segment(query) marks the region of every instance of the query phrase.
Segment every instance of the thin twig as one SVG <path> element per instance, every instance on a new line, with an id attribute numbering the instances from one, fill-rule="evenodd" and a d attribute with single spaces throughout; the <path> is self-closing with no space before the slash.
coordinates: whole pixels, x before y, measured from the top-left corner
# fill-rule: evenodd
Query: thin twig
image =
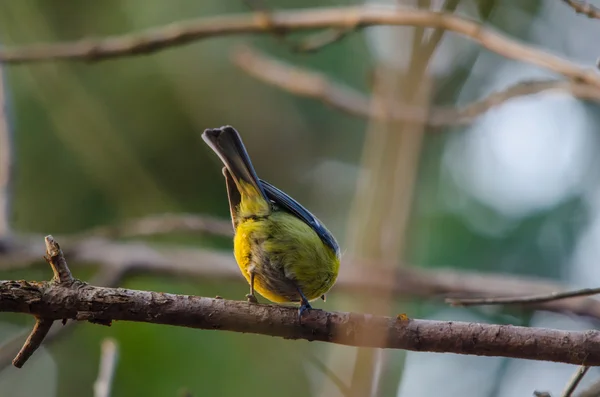
<path id="1" fill-rule="evenodd" d="M 13 359 L 20 349 L 24 337 L 28 334 L 23 331 L 0 346 L 0 371 L 10 365 Z M 92 285 L 97 285 L 111 287 L 117 286 L 125 273 L 120 269 L 105 267 L 91 280 Z M 71 321 L 60 327 L 52 327 L 44 340 L 44 344 L 47 345 L 67 335 L 69 331 L 73 329 L 79 322 Z"/>
<path id="2" fill-rule="evenodd" d="M 274 12 L 269 15 L 269 23 L 265 23 L 264 15 L 259 13 L 231 15 L 203 18 L 175 23 L 166 26 L 121 36 L 115 36 L 97 40 L 85 39 L 77 41 L 52 44 L 36 44 L 0 50 L 0 62 L 16 63 L 66 59 L 91 61 L 118 57 L 152 53 L 170 47 L 208 38 L 239 34 L 259 34 L 272 33 L 274 28 L 289 31 L 311 30 L 329 28 L 360 28 L 377 25 L 387 25 L 433 27 L 439 27 L 456 33 L 468 38 L 489 50 L 508 58 L 542 67 L 569 78 L 600 87 L 600 76 L 590 68 L 583 68 L 572 62 L 523 43 L 482 25 L 477 21 L 446 13 L 415 9 L 384 6 L 357 6 L 292 10 Z"/>
<path id="3" fill-rule="evenodd" d="M 110 397 L 111 393 L 114 375 L 118 359 L 118 346 L 115 340 L 111 338 L 105 338 L 101 345 L 101 356 L 98 377 L 94 384 L 94 397 Z"/>
<path id="4" fill-rule="evenodd" d="M 331 107 L 356 117 L 374 119 L 392 119 L 426 123 L 432 127 L 441 127 L 451 125 L 463 125 L 468 124 L 491 108 L 502 104 L 514 98 L 546 92 L 564 92 L 581 99 L 600 101 L 600 90 L 589 85 L 570 81 L 547 80 L 537 81 L 524 81 L 492 94 L 485 98 L 460 108 L 441 107 L 433 108 L 428 112 L 423 109 L 409 106 L 399 103 L 387 106 L 385 111 L 379 107 L 370 106 L 371 99 L 353 88 L 336 82 L 321 73 L 282 62 L 247 46 L 240 46 L 232 54 L 232 60 L 236 66 L 263 82 L 297 95 L 318 100 Z"/>
<path id="5" fill-rule="evenodd" d="M 54 274 L 53 281 L 60 284 L 68 284 L 74 280 L 63 253 L 59 245 L 51 235 L 45 236 L 46 252 L 45 260 L 50 264 Z"/>
<path id="6" fill-rule="evenodd" d="M 560 397 L 571 397 L 581 381 L 590 368 L 589 366 L 585 365 L 581 365 L 576 371 L 571 378 L 568 383 Z"/>
<path id="7" fill-rule="evenodd" d="M 576 13 L 585 15 L 590 18 L 600 19 L 600 8 L 597 7 L 589 3 L 589 1 L 567 0 L 563 0 L 563 2 L 575 10 Z"/>
<path id="8" fill-rule="evenodd" d="M 468 298 L 447 298 L 446 302 L 454 306 L 494 305 L 517 304 L 530 304 L 551 302 L 563 299 L 595 295 L 600 293 L 600 288 L 586 288 L 580 290 L 560 292 L 554 292 L 547 294 L 529 296 L 519 297 L 512 297 Z"/>
<path id="9" fill-rule="evenodd" d="M 46 249 L 46 253 L 45 258 L 52 268 L 54 275 L 52 283 L 63 288 L 70 287 L 74 280 L 69 269 L 62 251 L 59 245 L 50 234 L 44 238 Z M 21 349 L 13 361 L 13 365 L 20 369 L 24 364 L 39 347 L 49 332 L 55 318 L 36 315 L 36 322 L 29 336 Z M 63 326 L 66 322 L 66 317 L 62 318 Z"/>
<path id="10" fill-rule="evenodd" d="M 19 352 L 13 360 L 13 365 L 18 368 L 21 368 L 24 364 L 39 347 L 50 330 L 54 320 L 42 318 L 36 318 L 36 322 L 32 331 Z"/>

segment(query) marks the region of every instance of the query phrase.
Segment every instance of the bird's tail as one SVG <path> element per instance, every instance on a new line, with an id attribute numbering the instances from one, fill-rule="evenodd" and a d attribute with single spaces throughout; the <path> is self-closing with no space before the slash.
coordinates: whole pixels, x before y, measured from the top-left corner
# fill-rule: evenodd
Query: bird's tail
<path id="1" fill-rule="evenodd" d="M 257 205 L 267 205 L 269 201 L 252 165 L 251 161 L 238 132 L 232 126 L 224 126 L 220 128 L 210 129 L 206 129 L 202 135 L 203 140 L 207 143 L 220 158 L 229 172 L 235 183 L 243 201 L 247 199 L 250 201 L 255 201 Z M 258 212 L 262 212 L 258 207 L 252 211 Z"/>

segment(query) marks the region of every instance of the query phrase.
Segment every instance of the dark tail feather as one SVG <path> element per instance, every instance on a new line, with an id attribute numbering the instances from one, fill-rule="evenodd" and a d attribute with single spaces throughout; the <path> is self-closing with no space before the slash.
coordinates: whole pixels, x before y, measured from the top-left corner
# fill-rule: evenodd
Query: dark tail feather
<path id="1" fill-rule="evenodd" d="M 230 213 L 232 220 L 233 229 L 236 230 L 238 222 L 237 208 L 241 201 L 241 196 L 239 191 L 230 173 L 227 168 L 228 167 L 223 167 L 222 171 L 225 178 L 229 204 L 230 209 Z"/>
<path id="2" fill-rule="evenodd" d="M 243 191 L 240 182 L 252 185 L 263 197 L 267 201 L 267 197 L 261 185 L 239 134 L 232 126 L 224 126 L 219 128 L 205 130 L 202 135 L 203 140 L 211 147 L 220 158 L 227 168 L 239 190 Z"/>

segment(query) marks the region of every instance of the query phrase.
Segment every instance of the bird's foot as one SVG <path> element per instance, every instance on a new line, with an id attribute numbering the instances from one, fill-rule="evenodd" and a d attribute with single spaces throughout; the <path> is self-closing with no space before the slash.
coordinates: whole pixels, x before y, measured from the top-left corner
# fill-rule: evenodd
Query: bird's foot
<path id="1" fill-rule="evenodd" d="M 303 313 L 306 311 L 309 311 L 313 309 L 309 302 L 307 301 L 303 301 L 301 304 L 301 305 L 298 310 L 298 318 L 301 324 L 301 322 Z"/>
<path id="2" fill-rule="evenodd" d="M 251 303 L 258 303 L 258 301 L 255 295 L 253 294 L 247 294 L 246 297 L 248 302 Z"/>

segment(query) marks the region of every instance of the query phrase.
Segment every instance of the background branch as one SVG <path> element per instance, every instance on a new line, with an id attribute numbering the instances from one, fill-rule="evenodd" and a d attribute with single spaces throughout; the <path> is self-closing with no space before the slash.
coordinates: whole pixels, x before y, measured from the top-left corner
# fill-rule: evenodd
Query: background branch
<path id="1" fill-rule="evenodd" d="M 586 296 L 595 295 L 600 293 L 600 288 L 586 288 L 581 290 L 558 292 L 553 292 L 549 294 L 545 294 L 519 297 L 502 297 L 480 298 L 447 298 L 446 302 L 454 306 L 494 305 L 513 304 L 528 304 L 549 302 L 564 299 Z"/>
<path id="2" fill-rule="evenodd" d="M 361 28 L 377 25 L 388 25 L 429 27 L 440 28 L 457 33 L 479 44 L 483 47 L 507 58 L 536 65 L 550 70 L 565 77 L 600 87 L 600 78 L 594 70 L 583 68 L 574 63 L 520 42 L 484 26 L 479 22 L 447 13 L 416 9 L 379 6 L 365 6 L 361 7 L 341 7 L 280 11 L 269 13 L 268 23 L 264 23 L 264 13 L 243 14 L 203 18 L 175 23 L 165 26 L 127 35 L 110 37 L 98 40 L 84 39 L 78 41 L 53 44 L 36 44 L 0 50 L 0 61 L 7 63 L 16 63 L 65 59 L 84 60 L 88 61 L 151 53 L 166 48 L 208 38 L 238 34 L 259 34 L 271 33 L 275 30 L 292 31 L 311 30 L 329 28 Z"/>
<path id="3" fill-rule="evenodd" d="M 585 365 L 581 365 L 575 372 L 569 381 L 565 388 L 565 389 L 561 395 L 561 397 L 571 397 L 581 381 L 590 368 L 590 366 Z"/>
<path id="4" fill-rule="evenodd" d="M 94 397 L 110 397 L 114 375 L 118 359 L 118 346 L 116 341 L 111 338 L 107 338 L 102 341 L 101 348 L 101 356 L 98 376 L 96 381 L 94 384 Z"/>
<path id="5" fill-rule="evenodd" d="M 563 92 L 578 98 L 600 102 L 600 89 L 589 85 L 570 81 L 547 80 L 537 81 L 525 81 L 514 85 L 460 108 L 434 107 L 428 111 L 401 103 L 386 106 L 386 108 L 370 106 L 371 99 L 353 88 L 334 81 L 323 74 L 280 61 L 247 46 L 240 46 L 232 54 L 232 60 L 236 66 L 258 80 L 298 96 L 319 100 L 328 106 L 354 116 L 373 119 L 394 119 L 400 121 L 423 122 L 432 127 L 441 127 L 451 125 L 464 125 L 470 123 L 493 107 L 498 106 L 514 98 L 546 92 Z"/>

